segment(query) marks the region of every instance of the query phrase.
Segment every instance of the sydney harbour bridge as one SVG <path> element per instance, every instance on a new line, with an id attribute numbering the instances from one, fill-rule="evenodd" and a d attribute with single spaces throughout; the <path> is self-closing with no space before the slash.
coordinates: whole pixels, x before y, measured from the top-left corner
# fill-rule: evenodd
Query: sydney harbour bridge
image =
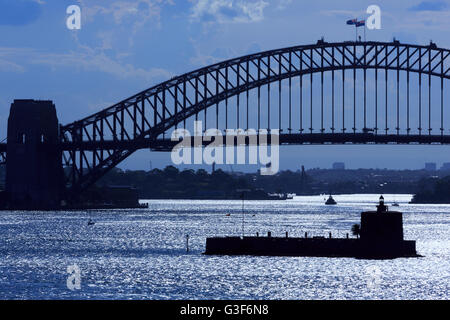
<path id="1" fill-rule="evenodd" d="M 332 43 L 320 39 L 316 44 L 304 45 L 257 53 L 214 64 L 173 78 L 134 95 L 94 114 L 69 124 L 59 126 L 54 104 L 50 101 L 14 100 L 9 117 L 7 142 L 0 144 L 1 159 L 7 166 L 6 192 L 20 202 L 26 194 L 27 199 L 46 207 L 55 199 L 73 201 L 107 172 L 136 151 L 144 148 L 160 151 L 170 151 L 174 143 L 169 139 L 174 129 L 190 127 L 195 120 L 203 121 L 204 130 L 214 128 L 224 132 L 228 129 L 280 130 L 279 140 L 281 145 L 326 144 L 450 144 L 450 110 L 445 98 L 445 80 L 450 79 L 450 50 L 442 48 L 431 42 L 426 45 L 405 44 L 395 40 L 391 42 L 357 42 L 353 41 Z M 33 193 L 26 185 L 34 184 L 37 191 Z"/>

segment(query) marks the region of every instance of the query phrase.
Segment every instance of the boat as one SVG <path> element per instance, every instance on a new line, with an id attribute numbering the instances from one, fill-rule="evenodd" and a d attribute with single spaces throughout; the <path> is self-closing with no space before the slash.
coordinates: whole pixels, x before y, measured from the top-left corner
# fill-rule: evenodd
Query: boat
<path id="1" fill-rule="evenodd" d="M 91 219 L 89 219 L 88 224 L 88 226 L 94 225 L 96 223 Z"/>
<path id="2" fill-rule="evenodd" d="M 335 205 L 338 203 L 333 199 L 334 198 L 330 195 L 326 202 L 324 203 L 327 205 Z"/>
<path id="3" fill-rule="evenodd" d="M 286 200 L 288 199 L 288 195 L 284 193 L 268 193 L 268 199 L 271 200 Z"/>
<path id="4" fill-rule="evenodd" d="M 399 205 L 397 201 L 396 200 L 395 196 L 394 195 L 394 200 L 391 206 L 395 207 L 399 207 Z"/>

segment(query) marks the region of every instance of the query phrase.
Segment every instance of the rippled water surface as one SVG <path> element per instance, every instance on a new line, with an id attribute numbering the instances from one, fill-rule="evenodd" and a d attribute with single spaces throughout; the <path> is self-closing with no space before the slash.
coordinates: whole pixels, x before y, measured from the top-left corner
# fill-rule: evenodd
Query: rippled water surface
<path id="1" fill-rule="evenodd" d="M 417 240 L 417 252 L 425 257 L 388 260 L 362 260 L 346 258 L 202 256 L 206 237 L 218 235 L 240 235 L 242 231 L 242 201 L 149 201 L 149 209 L 72 212 L 2 212 L 0 216 L 0 299 L 203 299 L 450 299 L 450 205 L 410 205 L 408 195 L 387 196 L 386 202 L 397 200 L 403 213 L 405 239 Z M 335 197 L 339 205 L 330 207 L 323 204 L 324 197 L 299 197 L 286 201 L 245 201 L 245 234 L 272 232 L 273 236 L 283 236 L 287 230 L 290 236 L 303 236 L 304 232 L 319 236 L 332 232 L 334 237 L 344 237 L 354 223 L 359 223 L 359 215 L 362 210 L 373 209 L 378 195 L 348 195 Z M 67 288 L 67 267 L 75 264 L 81 269 L 81 289 L 72 291 Z M 188 233 L 190 252 L 186 253 L 186 237 Z M 95 225 L 87 226 L 89 219 L 95 220 Z"/>

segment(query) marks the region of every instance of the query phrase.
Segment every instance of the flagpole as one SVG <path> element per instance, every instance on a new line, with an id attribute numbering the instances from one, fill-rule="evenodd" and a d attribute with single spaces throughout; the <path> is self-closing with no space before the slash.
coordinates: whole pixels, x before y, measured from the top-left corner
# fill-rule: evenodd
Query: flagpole
<path id="1" fill-rule="evenodd" d="M 358 40 L 358 18 L 355 19 L 347 20 L 347 25 L 354 25 L 355 27 L 355 42 L 359 41 Z"/>

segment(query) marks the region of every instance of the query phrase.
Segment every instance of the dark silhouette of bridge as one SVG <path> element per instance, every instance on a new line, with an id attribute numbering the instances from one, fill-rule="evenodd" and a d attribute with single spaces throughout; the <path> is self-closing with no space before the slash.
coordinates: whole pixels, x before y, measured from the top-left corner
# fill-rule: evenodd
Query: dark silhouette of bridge
<path id="1" fill-rule="evenodd" d="M 173 78 L 80 120 L 59 127 L 59 140 L 51 145 L 52 150 L 58 150 L 64 172 L 63 192 L 61 198 L 74 199 L 111 169 L 139 149 L 147 148 L 158 151 L 169 151 L 177 143 L 170 140 L 171 133 L 177 128 L 190 128 L 194 120 L 202 120 L 203 132 L 212 127 L 225 132 L 230 129 L 280 130 L 280 143 L 285 145 L 304 144 L 450 144 L 450 119 L 444 97 L 444 79 L 450 79 L 450 50 L 439 48 L 433 43 L 424 46 L 391 42 L 350 42 L 330 43 L 320 40 L 315 44 L 299 46 L 257 53 L 211 65 Z M 0 144 L 1 159 L 9 165 L 8 158 L 18 140 L 8 134 L 8 143 Z M 50 145 L 44 136 L 40 143 Z"/>

